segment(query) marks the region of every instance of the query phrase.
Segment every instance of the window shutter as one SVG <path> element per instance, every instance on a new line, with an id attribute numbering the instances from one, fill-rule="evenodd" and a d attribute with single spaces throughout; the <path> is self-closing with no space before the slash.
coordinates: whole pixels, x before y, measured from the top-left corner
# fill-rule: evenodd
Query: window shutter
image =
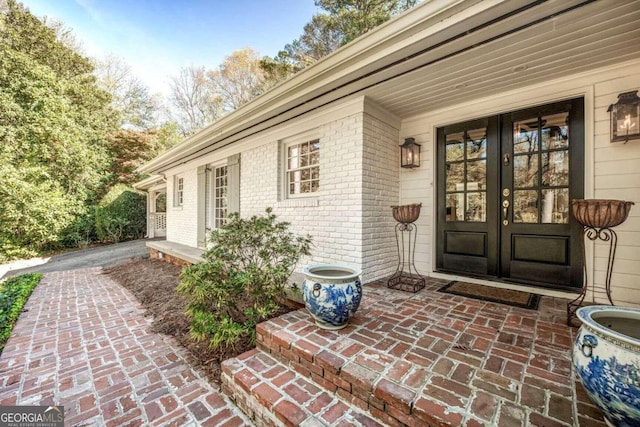
<path id="1" fill-rule="evenodd" d="M 205 204 L 206 182 L 206 166 L 200 166 L 197 170 L 197 240 L 198 248 L 205 248 L 206 242 L 205 219 Z"/>
<path id="2" fill-rule="evenodd" d="M 227 193 L 228 213 L 240 213 L 240 153 L 227 158 Z"/>

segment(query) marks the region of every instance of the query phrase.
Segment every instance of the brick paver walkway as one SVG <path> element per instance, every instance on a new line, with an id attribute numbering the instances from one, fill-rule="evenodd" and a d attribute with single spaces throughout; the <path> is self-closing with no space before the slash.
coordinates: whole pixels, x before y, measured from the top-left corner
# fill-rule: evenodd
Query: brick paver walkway
<path id="1" fill-rule="evenodd" d="M 64 404 L 66 426 L 170 425 L 183 426 L 187 425 L 235 426 L 250 425 L 238 409 L 229 403 L 223 395 L 188 365 L 185 352 L 169 337 L 150 332 L 150 319 L 144 317 L 142 308 L 129 292 L 101 273 L 99 268 L 48 273 L 31 296 L 0 359 L 0 405 Z"/>

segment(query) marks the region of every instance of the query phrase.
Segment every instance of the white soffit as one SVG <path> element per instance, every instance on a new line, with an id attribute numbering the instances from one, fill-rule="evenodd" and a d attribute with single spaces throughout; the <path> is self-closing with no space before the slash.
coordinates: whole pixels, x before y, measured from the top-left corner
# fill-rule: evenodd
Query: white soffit
<path id="1" fill-rule="evenodd" d="M 403 118 L 411 117 L 431 110 L 459 104 L 465 100 L 471 100 L 565 76 L 640 58 L 640 1 L 601 0 L 496 40 L 476 47 L 462 54 L 447 58 L 366 90 L 366 95 L 391 112 Z"/>

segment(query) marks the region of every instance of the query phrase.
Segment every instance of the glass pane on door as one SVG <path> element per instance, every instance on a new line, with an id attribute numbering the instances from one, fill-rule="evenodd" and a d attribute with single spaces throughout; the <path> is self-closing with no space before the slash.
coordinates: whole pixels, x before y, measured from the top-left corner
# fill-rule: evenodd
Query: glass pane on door
<path id="1" fill-rule="evenodd" d="M 544 115 L 514 122 L 513 127 L 514 154 L 513 165 L 513 223 L 565 224 L 569 223 L 569 145 L 568 112 L 558 114 Z"/>
<path id="2" fill-rule="evenodd" d="M 529 188 L 537 186 L 538 170 L 538 155 L 525 154 L 523 155 L 518 155 L 514 156 L 513 168 L 514 182 L 514 187 L 519 188 Z"/>
<path id="3" fill-rule="evenodd" d="M 470 129 L 445 135 L 446 146 L 445 153 L 445 163 L 446 173 L 445 177 L 446 203 L 446 221 L 486 222 L 486 203 L 487 177 L 486 156 L 487 142 L 486 137 L 487 131 L 485 126 L 481 128 Z"/>

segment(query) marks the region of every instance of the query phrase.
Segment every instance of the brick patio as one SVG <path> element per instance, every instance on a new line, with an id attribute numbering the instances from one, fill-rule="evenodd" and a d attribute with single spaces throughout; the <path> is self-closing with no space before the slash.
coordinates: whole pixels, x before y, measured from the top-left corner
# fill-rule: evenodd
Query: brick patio
<path id="1" fill-rule="evenodd" d="M 365 285 L 363 304 L 348 327 L 338 332 L 325 331 L 316 327 L 307 311 L 302 309 L 261 324 L 258 328 L 258 349 L 223 363 L 223 389 L 258 425 L 378 425 L 376 421 L 393 426 L 545 426 L 605 426 L 600 413 L 590 402 L 572 369 L 570 351 L 575 330 L 566 326 L 566 300 L 543 296 L 538 310 L 528 310 L 436 292 L 445 282 L 430 278 L 426 288 L 416 294 L 392 290 L 380 283 Z"/>
<path id="2" fill-rule="evenodd" d="M 240 411 L 215 388 L 190 367 L 186 360 L 186 353 L 169 337 L 150 332 L 150 319 L 143 316 L 143 309 L 129 292 L 94 268 L 46 274 L 30 298 L 0 358 L 0 405 L 64 404 L 66 426 L 170 425 L 179 426 L 236 426 L 251 425 Z"/>
<path id="3" fill-rule="evenodd" d="M 317 328 L 305 308 L 258 325 L 258 348 L 223 363 L 223 390 L 236 403 L 235 407 L 220 391 L 198 375 L 186 362 L 186 354 L 172 338 L 149 332 L 150 322 L 133 296 L 95 268 L 47 274 L 31 297 L 0 359 L 0 405 L 25 404 L 64 404 L 67 425 L 200 425 L 373 426 L 377 425 L 442 426 L 604 426 L 600 413 L 591 403 L 573 373 L 570 352 L 574 330 L 566 326 L 566 300 L 543 297 L 537 312 L 435 292 L 445 282 L 431 278 L 425 289 L 416 294 L 390 290 L 382 283 L 366 284 L 363 303 L 348 327 L 335 333 Z"/>

